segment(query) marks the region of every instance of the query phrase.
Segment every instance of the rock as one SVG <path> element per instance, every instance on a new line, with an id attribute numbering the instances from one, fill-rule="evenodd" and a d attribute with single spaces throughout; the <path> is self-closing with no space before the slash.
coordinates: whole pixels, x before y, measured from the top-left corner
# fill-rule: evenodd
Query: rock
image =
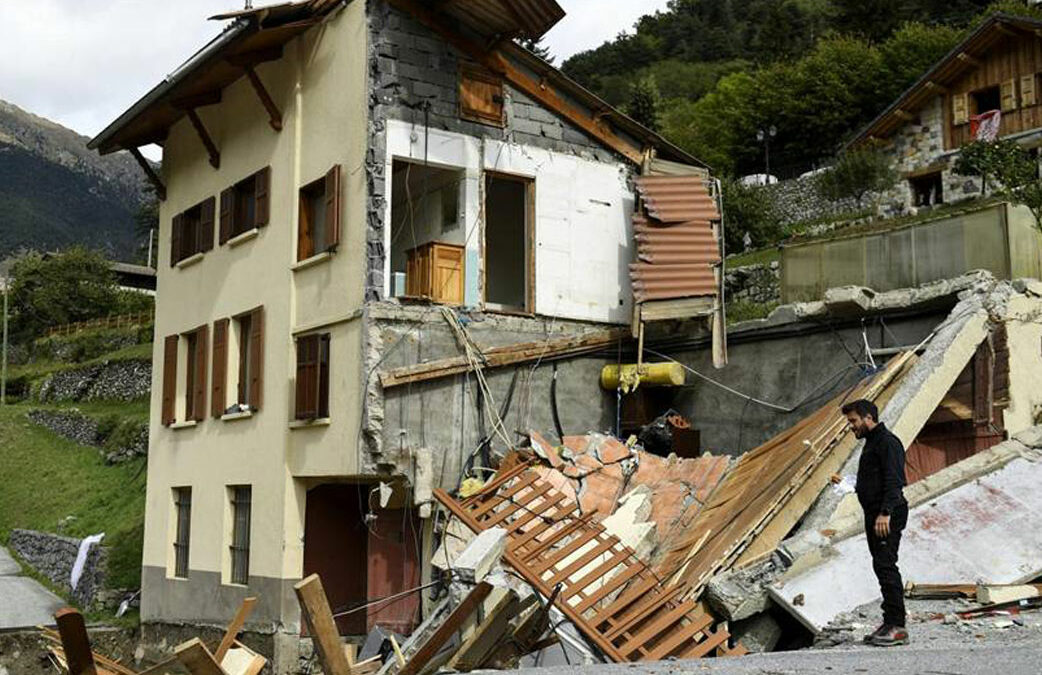
<path id="1" fill-rule="evenodd" d="M 761 653 L 773 651 L 774 647 L 778 644 L 782 635 L 782 627 L 766 612 L 751 618 L 731 624 L 731 635 L 738 640 L 751 652 Z M 834 640 L 838 636 L 833 636 Z"/>

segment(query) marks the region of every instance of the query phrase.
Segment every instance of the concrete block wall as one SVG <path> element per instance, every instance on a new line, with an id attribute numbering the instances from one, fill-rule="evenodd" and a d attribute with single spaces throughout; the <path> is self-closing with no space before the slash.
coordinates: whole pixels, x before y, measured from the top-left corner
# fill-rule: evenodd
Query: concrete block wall
<path id="1" fill-rule="evenodd" d="M 105 587 L 107 552 L 103 546 L 95 545 L 90 548 L 84 568 L 75 590 L 71 590 L 70 577 L 80 546 L 80 539 L 32 530 L 15 529 L 11 532 L 8 544 L 11 550 L 36 571 L 67 592 L 71 592 L 72 599 L 82 608 L 88 608 L 94 603 L 98 595 Z"/>

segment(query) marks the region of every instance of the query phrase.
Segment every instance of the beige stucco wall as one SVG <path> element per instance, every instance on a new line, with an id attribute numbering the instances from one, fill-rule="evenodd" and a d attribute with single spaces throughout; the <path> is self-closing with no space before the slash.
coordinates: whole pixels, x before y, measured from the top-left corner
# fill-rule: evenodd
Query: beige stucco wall
<path id="1" fill-rule="evenodd" d="M 227 484 L 253 485 L 250 578 L 298 579 L 302 570 L 303 491 L 295 475 L 347 475 L 356 471 L 361 345 L 357 311 L 361 306 L 364 239 L 366 116 L 365 76 L 366 40 L 364 3 L 354 3 L 285 46 L 283 59 L 258 66 L 257 71 L 284 115 L 283 131 L 275 132 L 248 81 L 241 79 L 224 90 L 222 103 L 198 111 L 221 154 L 220 170 L 213 169 L 192 126 L 184 119 L 171 129 L 164 151 L 162 175 L 169 195 L 160 208 L 159 261 L 144 554 L 145 579 L 157 578 L 148 568 L 172 569 L 173 486 L 193 487 L 189 581 L 170 581 L 165 588 L 143 587 L 143 619 L 178 620 L 171 596 L 207 592 L 197 579 L 227 578 Z M 193 427 L 172 429 L 160 425 L 163 337 L 207 324 L 228 317 L 261 305 L 265 308 L 264 386 L 262 408 L 249 418 L 232 421 L 209 418 Z M 196 263 L 180 269 L 169 266 L 171 217 L 266 166 L 271 166 L 270 222 L 255 237 L 236 246 L 216 245 Z M 339 251 L 320 263 L 296 270 L 297 188 L 323 175 L 337 162 L 342 166 L 342 236 Z M 331 332 L 331 416 L 328 424 L 291 430 L 295 357 L 292 337 L 303 329 Z M 280 612 L 296 613 L 283 599 Z M 219 618 L 194 615 L 196 621 Z"/>
<path id="2" fill-rule="evenodd" d="M 1003 424 L 1010 436 L 1038 423 L 1038 418 L 1042 411 L 1042 388 L 1039 384 L 1042 380 L 1042 298 L 1030 292 L 1023 295 L 1013 295 L 1009 302 L 1007 319 L 1005 323 L 1009 353 L 1009 383 L 1010 403 L 1003 416 Z M 1032 285 L 1035 293 L 1042 293 L 1042 283 L 1034 281 Z"/>

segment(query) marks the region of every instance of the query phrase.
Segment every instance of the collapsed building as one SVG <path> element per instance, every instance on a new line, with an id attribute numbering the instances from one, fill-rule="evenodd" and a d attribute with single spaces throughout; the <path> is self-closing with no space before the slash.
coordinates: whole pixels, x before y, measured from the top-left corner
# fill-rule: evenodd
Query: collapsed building
<path id="1" fill-rule="evenodd" d="M 621 660 L 741 654 L 746 650 L 737 621 L 762 613 L 785 560 L 822 544 L 820 531 L 848 507 L 827 489 L 831 475 L 848 472 L 858 448 L 835 411 L 853 393 L 878 399 L 906 445 L 914 477 L 927 479 L 1037 422 L 1038 287 L 997 283 L 985 274 L 882 294 L 859 288 L 832 289 L 821 302 L 789 305 L 724 337 L 718 186 L 697 159 L 613 109 L 511 40 L 540 37 L 564 14 L 554 0 L 438 3 L 310 0 L 223 14 L 225 30 L 91 142 L 101 153 L 127 149 L 138 157 L 162 201 L 141 613 L 146 632 L 180 624 L 221 624 L 245 598 L 257 596 L 246 629 L 263 636 L 275 673 L 294 671 L 307 628 L 293 590 L 301 579 L 319 575 L 340 636 L 361 636 L 378 627 L 406 636 L 433 622 L 444 605 L 437 552 L 497 525 L 509 532 L 504 560 L 571 624 L 569 644 L 586 657 Z M 713 585 L 738 568 L 760 570 L 734 612 Z M 140 146 L 162 143 L 165 158 L 158 170 L 140 156 Z"/>

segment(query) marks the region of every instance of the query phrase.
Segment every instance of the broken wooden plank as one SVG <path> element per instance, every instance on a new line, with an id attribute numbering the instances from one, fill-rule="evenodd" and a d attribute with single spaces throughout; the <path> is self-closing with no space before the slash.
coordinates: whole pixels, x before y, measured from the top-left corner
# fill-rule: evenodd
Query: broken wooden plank
<path id="1" fill-rule="evenodd" d="M 481 352 L 481 368 L 495 368 L 542 359 L 549 359 L 565 356 L 574 356 L 595 351 L 610 346 L 627 337 L 626 331 L 608 330 L 590 333 L 585 335 L 523 343 L 487 349 Z M 425 381 L 467 372 L 474 369 L 470 360 L 464 355 L 381 371 L 378 376 L 384 389 L 406 384 Z"/>
<path id="2" fill-rule="evenodd" d="M 228 675 L 221 667 L 203 643 L 199 638 L 194 638 L 175 647 L 175 655 L 184 667 L 193 675 Z"/>
<path id="3" fill-rule="evenodd" d="M 510 589 L 499 600 L 487 614 L 485 618 L 476 628 L 474 632 L 460 647 L 449 662 L 449 668 L 464 672 L 480 667 L 503 638 L 509 627 L 509 621 L 516 615 L 519 605 L 518 595 Z"/>
<path id="4" fill-rule="evenodd" d="M 222 662 L 225 655 L 234 643 L 239 632 L 242 628 L 249 615 L 253 610 L 257 601 L 257 597 L 247 597 L 243 601 L 237 613 L 227 627 L 221 642 L 213 655 L 216 661 Z"/>
<path id="5" fill-rule="evenodd" d="M 66 607 L 60 610 L 54 615 L 66 659 L 69 675 L 97 675 L 97 669 L 82 615 L 79 611 L 73 608 Z"/>
<path id="6" fill-rule="evenodd" d="M 346 658 L 338 630 L 318 574 L 313 574 L 297 583 L 294 587 L 305 621 L 324 671 L 328 675 L 350 675 L 351 671 Z"/>
<path id="7" fill-rule="evenodd" d="M 486 582 L 479 582 L 430 637 L 401 669 L 398 675 L 417 675 L 437 654 L 445 643 L 478 608 L 491 591 L 493 586 Z"/>

